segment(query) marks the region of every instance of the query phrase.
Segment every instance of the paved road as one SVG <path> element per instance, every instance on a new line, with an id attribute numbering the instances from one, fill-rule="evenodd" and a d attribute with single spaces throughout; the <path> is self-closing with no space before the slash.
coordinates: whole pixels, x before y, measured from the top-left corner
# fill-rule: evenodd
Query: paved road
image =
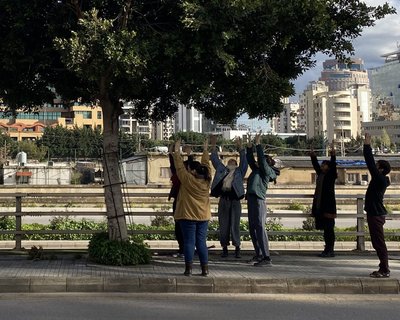
<path id="1" fill-rule="evenodd" d="M 374 320 L 378 319 L 391 320 L 399 319 L 400 309 L 400 295 L 365 295 L 361 296 L 355 295 L 224 295 L 167 295 L 153 294 L 149 295 L 123 294 L 111 294 L 103 295 L 93 294 L 11 295 L 0 295 L 0 320 L 52 320 L 56 319 L 61 320 L 67 319 L 82 320 L 136 319 L 145 320 L 188 320 L 206 319 L 231 320 L 239 319 L 264 320 L 307 320 L 311 319 L 360 320 Z"/>

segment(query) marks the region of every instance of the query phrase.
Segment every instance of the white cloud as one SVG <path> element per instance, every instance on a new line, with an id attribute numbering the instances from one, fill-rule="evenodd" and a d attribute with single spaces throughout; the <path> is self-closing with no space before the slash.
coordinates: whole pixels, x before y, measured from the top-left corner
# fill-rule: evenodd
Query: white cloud
<path id="1" fill-rule="evenodd" d="M 354 56 L 363 59 L 365 63 L 365 67 L 369 68 L 381 65 L 385 62 L 380 55 L 395 51 L 400 43 L 400 1 L 396 0 L 389 0 L 388 3 L 396 8 L 398 14 L 388 16 L 383 19 L 378 21 L 375 26 L 365 29 L 360 37 L 353 42 L 355 50 Z M 294 82 L 296 91 L 296 96 L 290 98 L 294 101 L 298 99 L 298 95 L 305 89 L 309 81 L 318 80 L 322 69 L 322 62 L 328 57 L 319 53 L 316 57 L 317 62 L 316 67 L 307 71 Z M 370 0 L 364 1 L 369 5 L 374 6 L 383 4 L 386 1 Z"/>

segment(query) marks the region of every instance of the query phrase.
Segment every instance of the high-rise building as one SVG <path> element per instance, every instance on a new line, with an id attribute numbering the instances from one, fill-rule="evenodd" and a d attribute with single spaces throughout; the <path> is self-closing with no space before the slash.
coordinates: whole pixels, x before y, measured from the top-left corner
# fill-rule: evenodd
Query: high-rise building
<path id="1" fill-rule="evenodd" d="M 196 132 L 203 133 L 203 114 L 196 109 L 180 105 L 177 112 L 175 114 L 175 131 L 178 132 L 182 131 L 183 132 Z"/>
<path id="2" fill-rule="evenodd" d="M 323 136 L 330 141 L 334 139 L 340 141 L 345 142 L 361 134 L 361 123 L 366 119 L 370 119 L 370 90 L 365 86 L 350 86 L 347 90 L 335 91 L 330 91 L 323 81 L 319 81 L 310 83 L 302 95 L 300 105 L 304 105 L 307 117 L 307 136 L 311 138 L 318 135 Z"/>
<path id="3" fill-rule="evenodd" d="M 371 90 L 375 101 L 374 105 L 377 106 L 379 102 L 384 102 L 385 104 L 389 102 L 395 107 L 395 111 L 399 111 L 400 107 L 400 47 L 398 50 L 381 56 L 386 59 L 383 65 L 368 70 L 369 74 Z"/>
<path id="4" fill-rule="evenodd" d="M 163 140 L 161 141 L 169 140 L 169 139 L 175 132 L 175 119 L 172 117 L 168 117 L 165 121 L 161 122 L 156 122 L 153 126 L 153 139 L 158 140 Z"/>
<path id="5" fill-rule="evenodd" d="M 301 118 L 303 114 L 300 110 L 300 104 L 291 102 L 286 98 L 283 102 L 283 109 L 279 116 L 271 118 L 271 125 L 272 133 L 296 133 L 301 132 L 299 126 L 300 122 L 304 119 Z"/>
<path id="6" fill-rule="evenodd" d="M 361 86 L 369 86 L 369 81 L 368 74 L 364 66 L 363 60 L 359 58 L 353 58 L 351 64 L 340 62 L 335 59 L 330 59 L 323 62 L 323 70 L 321 73 L 320 81 L 324 81 L 328 87 L 330 91 L 338 91 L 347 90 L 350 86 L 354 85 Z"/>
<path id="7" fill-rule="evenodd" d="M 130 113 L 130 111 L 133 107 L 131 102 L 124 102 L 123 109 L 124 113 L 119 118 L 120 131 L 130 134 L 138 133 L 137 134 L 143 135 L 150 139 L 152 138 L 152 125 L 151 121 L 147 120 L 141 121 L 133 117 Z"/>

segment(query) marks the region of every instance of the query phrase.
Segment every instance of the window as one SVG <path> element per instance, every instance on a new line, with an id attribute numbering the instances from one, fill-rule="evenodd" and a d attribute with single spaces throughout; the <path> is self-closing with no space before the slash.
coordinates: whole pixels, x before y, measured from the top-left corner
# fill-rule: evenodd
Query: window
<path id="1" fill-rule="evenodd" d="M 92 119 L 92 112 L 90 111 L 74 111 L 75 114 L 81 114 L 83 115 L 83 119 Z"/>
<path id="2" fill-rule="evenodd" d="M 97 119 L 102 119 L 102 112 L 101 111 L 97 111 Z"/>
<path id="3" fill-rule="evenodd" d="M 360 182 L 360 174 L 358 173 L 347 173 L 347 182 L 350 184 L 359 184 Z"/>

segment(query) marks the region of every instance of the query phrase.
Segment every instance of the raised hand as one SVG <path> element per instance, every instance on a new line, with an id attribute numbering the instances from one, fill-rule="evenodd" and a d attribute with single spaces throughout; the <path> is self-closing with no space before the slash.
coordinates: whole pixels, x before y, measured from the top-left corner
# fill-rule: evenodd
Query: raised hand
<path id="1" fill-rule="evenodd" d="M 330 146 L 330 154 L 331 156 L 335 156 L 336 154 L 335 146 L 334 141 L 333 139 Z"/>
<path id="2" fill-rule="evenodd" d="M 168 150 L 169 153 L 173 153 L 174 151 L 174 143 L 171 143 L 170 145 L 169 143 Z"/>
<path id="3" fill-rule="evenodd" d="M 217 139 L 217 135 L 211 135 L 210 138 L 210 143 L 213 150 L 216 148 Z"/>
<path id="4" fill-rule="evenodd" d="M 236 137 L 235 142 L 235 144 L 238 150 L 241 150 L 242 148 L 242 139 L 240 137 Z"/>
<path id="5" fill-rule="evenodd" d="M 208 140 L 208 136 L 204 141 L 203 147 L 203 151 L 206 150 L 208 150 L 208 145 L 209 147 Z"/>
<path id="6" fill-rule="evenodd" d="M 176 153 L 180 153 L 181 143 L 181 139 L 178 139 L 175 143 L 174 148 L 174 152 Z"/>
<path id="7" fill-rule="evenodd" d="M 261 140 L 262 131 L 261 129 L 257 135 L 256 133 L 255 140 L 255 144 L 258 145 L 260 144 Z"/>
<path id="8" fill-rule="evenodd" d="M 310 157 L 316 157 L 316 152 L 315 154 L 314 148 L 315 147 L 311 146 L 309 154 Z"/>
<path id="9" fill-rule="evenodd" d="M 247 135 L 247 146 L 248 148 L 252 148 L 253 146 L 251 135 L 249 132 Z"/>
<path id="10" fill-rule="evenodd" d="M 371 135 L 367 132 L 365 133 L 365 137 L 364 144 L 366 145 L 370 145 L 371 143 Z"/>

